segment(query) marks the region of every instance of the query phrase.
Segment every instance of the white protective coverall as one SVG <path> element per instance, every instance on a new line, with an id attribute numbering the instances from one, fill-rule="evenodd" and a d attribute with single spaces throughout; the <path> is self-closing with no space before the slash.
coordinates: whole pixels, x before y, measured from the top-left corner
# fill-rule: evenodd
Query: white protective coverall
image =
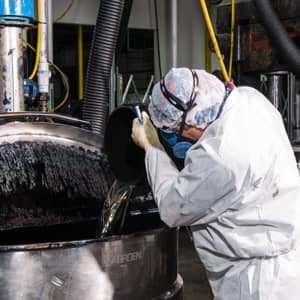
<path id="1" fill-rule="evenodd" d="M 233 90 L 227 99 L 220 117 L 207 127 L 200 139 L 187 152 L 184 169 L 179 172 L 169 157 L 163 150 L 153 147 L 147 151 L 145 160 L 148 180 L 151 186 L 163 221 L 170 226 L 191 226 L 195 247 L 204 266 L 216 300 L 300 300 L 300 249 L 299 245 L 300 211 L 300 180 L 293 152 L 282 121 L 281 115 L 264 96 L 254 89 L 247 87 L 240 87 Z"/>

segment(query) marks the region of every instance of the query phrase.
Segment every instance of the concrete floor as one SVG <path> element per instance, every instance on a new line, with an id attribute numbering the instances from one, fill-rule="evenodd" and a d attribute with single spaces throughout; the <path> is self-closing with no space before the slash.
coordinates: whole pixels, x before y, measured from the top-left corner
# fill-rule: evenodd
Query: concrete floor
<path id="1" fill-rule="evenodd" d="M 205 271 L 190 239 L 187 232 L 186 228 L 181 228 L 179 232 L 179 257 L 178 266 L 179 272 L 183 279 L 184 285 L 184 300 L 212 300 L 210 289 L 206 276 Z"/>

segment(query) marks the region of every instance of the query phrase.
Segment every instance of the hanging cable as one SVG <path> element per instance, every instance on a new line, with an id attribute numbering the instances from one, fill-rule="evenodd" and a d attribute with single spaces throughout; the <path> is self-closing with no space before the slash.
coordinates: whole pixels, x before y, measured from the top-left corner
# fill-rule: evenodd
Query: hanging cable
<path id="1" fill-rule="evenodd" d="M 161 61 L 160 47 L 159 38 L 159 32 L 158 15 L 157 4 L 157 0 L 154 0 L 155 19 L 156 29 L 156 35 L 157 45 L 158 59 L 159 69 L 159 73 L 160 79 L 162 78 L 162 74 Z"/>
<path id="2" fill-rule="evenodd" d="M 210 36 L 211 39 L 213 44 L 216 55 L 220 65 L 221 71 L 226 82 L 229 82 L 230 80 L 222 57 L 221 53 L 214 31 L 206 5 L 205 0 L 200 0 L 201 8 L 202 6 L 202 11 Z"/>
<path id="3" fill-rule="evenodd" d="M 31 81 L 35 76 L 37 72 L 39 66 L 40 54 L 40 50 L 41 32 L 40 15 L 40 1 L 38 0 L 37 3 L 37 23 L 38 21 L 37 30 L 37 45 L 36 50 L 37 48 L 36 54 L 34 67 L 32 72 L 29 78 Z"/>
<path id="4" fill-rule="evenodd" d="M 52 112 L 56 111 L 65 105 L 66 102 L 68 98 L 69 94 L 69 82 L 67 77 L 63 72 L 57 65 L 52 62 L 48 60 L 49 64 L 51 64 L 54 68 L 61 76 L 65 85 L 66 91 L 65 95 L 63 99 L 55 108 L 49 111 Z M 23 38 L 23 41 L 26 45 L 28 47 L 33 51 L 36 52 L 37 50 L 29 43 L 25 40 Z"/>
<path id="5" fill-rule="evenodd" d="M 53 21 L 53 23 L 56 23 L 60 21 L 69 11 L 73 5 L 74 4 L 74 0 L 71 0 L 66 8 L 62 14 Z"/>
<path id="6" fill-rule="evenodd" d="M 68 99 L 69 95 L 69 82 L 67 77 L 57 65 L 53 63 L 49 62 L 51 64 L 52 64 L 55 69 L 59 72 L 62 77 L 63 80 L 65 84 L 66 92 L 64 97 L 62 101 L 49 112 L 52 112 L 59 110 L 62 107 L 64 106 Z"/>
<path id="7" fill-rule="evenodd" d="M 229 60 L 228 75 L 231 80 L 232 74 L 233 59 L 234 45 L 234 38 L 235 20 L 235 0 L 231 0 L 231 25 L 230 42 L 230 51 Z"/>

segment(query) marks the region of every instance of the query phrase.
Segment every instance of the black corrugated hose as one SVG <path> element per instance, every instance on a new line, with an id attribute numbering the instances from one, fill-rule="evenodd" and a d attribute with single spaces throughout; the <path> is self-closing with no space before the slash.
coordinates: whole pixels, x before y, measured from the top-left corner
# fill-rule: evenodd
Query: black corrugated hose
<path id="1" fill-rule="evenodd" d="M 125 0 L 101 0 L 95 28 L 93 33 L 93 37 L 88 64 L 83 109 L 83 119 L 91 122 L 93 132 L 103 137 L 104 137 L 108 111 L 110 84 L 110 80 L 112 63 L 119 34 L 120 24 L 122 18 L 124 3 Z"/>
<path id="2" fill-rule="evenodd" d="M 252 0 L 262 21 L 269 37 L 278 52 L 282 57 L 285 63 L 287 63 L 290 70 L 296 74 L 300 74 L 300 50 L 289 37 L 286 31 L 278 17 L 272 5 L 269 0 Z"/>

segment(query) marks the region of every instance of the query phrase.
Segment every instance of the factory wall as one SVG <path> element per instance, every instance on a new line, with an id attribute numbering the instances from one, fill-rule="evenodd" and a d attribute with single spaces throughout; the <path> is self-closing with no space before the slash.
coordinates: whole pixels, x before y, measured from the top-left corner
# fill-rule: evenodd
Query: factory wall
<path id="1" fill-rule="evenodd" d="M 78 0 L 73 2 L 73 4 L 71 8 L 68 12 L 60 21 L 60 23 L 78 24 L 89 25 L 95 25 L 96 21 L 97 14 L 100 1 L 98 0 Z M 71 0 L 47 0 L 53 2 L 53 18 L 54 20 L 62 14 L 68 6 Z"/>
<path id="2" fill-rule="evenodd" d="M 204 38 L 205 26 L 200 5 L 199 0 L 177 0 L 178 21 L 177 26 L 177 67 L 186 66 L 192 68 L 205 68 L 204 54 L 205 52 L 204 45 Z M 160 44 L 161 65 L 163 74 L 169 70 L 173 65 L 172 60 L 172 29 L 171 10 L 175 0 L 165 0 L 163 1 L 157 1 L 158 9 L 158 16 Z M 132 14 L 128 25 L 132 28 L 147 28 L 156 29 L 153 0 L 133 0 Z M 155 68 L 156 72 L 155 77 L 159 79 L 158 54 L 156 50 Z M 212 70 L 218 67 L 217 61 L 214 54 L 212 54 Z M 214 23 L 216 11 L 216 7 L 212 6 L 212 20 Z M 155 48 L 157 51 L 156 40 L 155 40 Z"/>
<path id="3" fill-rule="evenodd" d="M 187 66 L 193 68 L 204 68 L 204 33 L 205 27 L 200 6 L 199 0 L 177 0 L 178 19 L 177 28 L 177 66 Z M 160 40 L 160 50 L 162 73 L 163 75 L 173 65 L 172 54 L 172 41 L 171 32 L 172 28 L 171 11 L 172 4 L 174 4 L 175 0 L 163 0 L 157 1 L 158 9 L 159 34 Z M 60 22 L 66 23 L 92 25 L 96 23 L 97 12 L 99 4 L 99 0 L 92 0 L 84 1 L 75 1 L 72 7 Z M 132 10 L 129 22 L 129 28 L 156 29 L 155 21 L 154 0 L 133 0 Z M 54 19 L 61 14 L 69 4 L 69 0 L 53 0 L 53 13 Z M 155 38 L 155 78 L 159 79 L 158 56 Z M 218 67 L 215 57 L 212 54 L 212 70 Z M 214 20 L 216 7 L 212 6 L 212 15 Z"/>

